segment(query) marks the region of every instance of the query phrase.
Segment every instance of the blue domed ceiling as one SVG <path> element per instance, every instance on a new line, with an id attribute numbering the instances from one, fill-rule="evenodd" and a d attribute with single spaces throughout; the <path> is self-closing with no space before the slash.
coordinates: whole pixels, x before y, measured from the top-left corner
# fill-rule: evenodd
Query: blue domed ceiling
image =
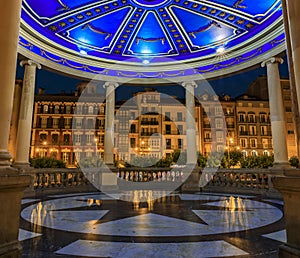
<path id="1" fill-rule="evenodd" d="M 186 76 L 191 77 L 196 74 L 206 74 L 211 77 L 221 70 L 223 74 L 247 67 L 259 62 L 269 55 L 279 53 L 285 49 L 281 4 L 279 0 L 127 0 L 97 1 L 87 0 L 23 0 L 19 52 L 26 56 L 35 58 L 42 63 L 55 69 L 91 78 L 94 74 L 134 78 L 152 77 L 167 78 L 178 76 Z"/>

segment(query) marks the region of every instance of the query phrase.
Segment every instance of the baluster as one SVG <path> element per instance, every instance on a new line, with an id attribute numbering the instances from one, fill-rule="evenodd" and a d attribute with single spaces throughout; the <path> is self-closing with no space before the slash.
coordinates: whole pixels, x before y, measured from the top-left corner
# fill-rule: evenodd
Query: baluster
<path id="1" fill-rule="evenodd" d="M 43 172 L 41 175 L 41 188 L 45 188 L 46 186 L 46 181 L 47 179 L 45 174 Z"/>

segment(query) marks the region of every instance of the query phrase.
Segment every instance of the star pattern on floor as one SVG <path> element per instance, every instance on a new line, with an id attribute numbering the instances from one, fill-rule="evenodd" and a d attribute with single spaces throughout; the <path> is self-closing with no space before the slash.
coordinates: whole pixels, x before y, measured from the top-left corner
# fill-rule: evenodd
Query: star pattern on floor
<path id="1" fill-rule="evenodd" d="M 193 255 L 200 252 L 203 258 L 209 252 L 213 257 L 236 255 L 246 255 L 252 252 L 264 253 L 264 246 L 261 242 L 267 242 L 272 248 L 265 251 L 276 250 L 282 234 L 275 233 L 283 229 L 282 206 L 278 201 L 263 201 L 254 196 L 245 196 L 197 194 L 173 194 L 156 198 L 145 198 L 145 192 L 140 196 L 144 197 L 139 199 L 129 193 L 113 195 L 116 199 L 101 193 L 94 193 L 85 195 L 55 196 L 30 202 L 30 200 L 24 201 L 21 217 L 21 225 L 24 229 L 20 234 L 25 250 L 30 251 L 27 246 L 31 241 L 39 245 L 48 245 L 52 242 L 53 250 L 66 257 L 74 255 L 108 257 L 122 257 L 118 251 L 143 253 L 148 257 L 161 257 L 149 255 L 155 251 L 162 253 L 175 243 L 184 248 L 188 246 L 195 248 Z M 249 241 L 249 235 L 254 238 L 259 237 L 260 241 Z M 192 257 L 183 253 L 181 257 Z M 209 246 L 214 248 L 208 251 Z M 88 253 L 83 255 L 83 250 Z M 57 240 L 62 238 L 61 243 Z"/>

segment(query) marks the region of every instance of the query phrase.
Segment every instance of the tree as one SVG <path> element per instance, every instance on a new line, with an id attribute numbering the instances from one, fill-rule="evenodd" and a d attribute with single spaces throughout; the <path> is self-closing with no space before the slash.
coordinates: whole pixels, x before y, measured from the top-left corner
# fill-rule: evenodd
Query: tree
<path id="1" fill-rule="evenodd" d="M 197 162 L 197 163 L 199 167 L 204 168 L 206 166 L 207 162 L 207 157 L 202 154 L 203 153 L 198 153 Z"/>
<path id="2" fill-rule="evenodd" d="M 228 156 L 228 152 L 225 152 L 222 161 L 222 167 L 226 167 L 230 168 L 231 167 L 240 166 L 240 161 L 243 157 L 243 154 L 239 151 L 237 151 L 233 150 L 235 151 L 230 151 Z"/>
<path id="3" fill-rule="evenodd" d="M 30 159 L 30 165 L 34 167 L 35 168 L 65 168 L 66 166 L 66 165 L 62 160 L 58 160 L 54 158 L 47 157 L 43 157 L 41 158 L 36 158 Z"/>
<path id="4" fill-rule="evenodd" d="M 268 156 L 264 155 L 262 156 L 250 156 L 242 158 L 240 162 L 242 168 L 267 168 L 272 166 L 274 161 L 274 157 L 272 156 Z"/>
<path id="5" fill-rule="evenodd" d="M 299 158 L 296 156 L 292 156 L 289 160 L 290 165 L 294 167 L 299 167 Z"/>

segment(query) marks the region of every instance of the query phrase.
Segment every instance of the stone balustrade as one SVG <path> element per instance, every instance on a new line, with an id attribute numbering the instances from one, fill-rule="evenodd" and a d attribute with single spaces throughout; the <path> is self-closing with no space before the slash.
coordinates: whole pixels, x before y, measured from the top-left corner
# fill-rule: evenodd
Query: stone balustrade
<path id="1" fill-rule="evenodd" d="M 152 181 L 157 182 L 167 182 L 165 181 L 174 182 L 183 182 L 183 172 L 181 169 L 161 168 L 123 168 L 118 170 L 118 178 L 119 178 L 126 181 L 139 182 L 148 182 Z"/>
<path id="2" fill-rule="evenodd" d="M 203 173 L 203 177 L 209 177 L 207 186 L 228 187 L 241 188 L 258 189 L 262 189 L 269 190 L 272 186 L 271 180 L 271 176 L 269 171 L 265 169 L 237 169 L 233 170 L 227 169 L 219 169 L 218 171 L 212 174 L 208 172 L 209 173 Z"/>
<path id="3" fill-rule="evenodd" d="M 220 169 L 212 172 L 205 168 L 203 171 L 199 171 L 199 191 L 229 192 L 273 195 L 278 195 L 272 184 L 271 179 L 274 175 L 270 169 Z M 101 173 L 100 169 L 82 172 L 80 169 L 57 169 L 32 169 L 25 174 L 31 174 L 31 186 L 25 192 L 25 194 L 36 192 L 45 192 L 83 191 L 96 190 L 93 186 L 94 183 L 100 181 Z M 185 173 L 183 168 L 121 168 L 114 171 L 118 179 L 118 186 L 131 182 L 138 183 L 145 182 L 152 183 L 151 186 L 157 186 L 161 184 L 166 184 L 171 187 L 173 183 L 179 185 L 184 182 Z"/>
<path id="4" fill-rule="evenodd" d="M 47 169 L 44 168 L 32 169 L 25 173 L 31 176 L 31 183 L 29 188 L 25 190 L 25 196 L 29 196 L 35 193 L 51 193 L 55 192 L 56 193 L 68 191 L 82 191 L 95 190 L 87 178 L 80 169 L 51 168 Z"/>

